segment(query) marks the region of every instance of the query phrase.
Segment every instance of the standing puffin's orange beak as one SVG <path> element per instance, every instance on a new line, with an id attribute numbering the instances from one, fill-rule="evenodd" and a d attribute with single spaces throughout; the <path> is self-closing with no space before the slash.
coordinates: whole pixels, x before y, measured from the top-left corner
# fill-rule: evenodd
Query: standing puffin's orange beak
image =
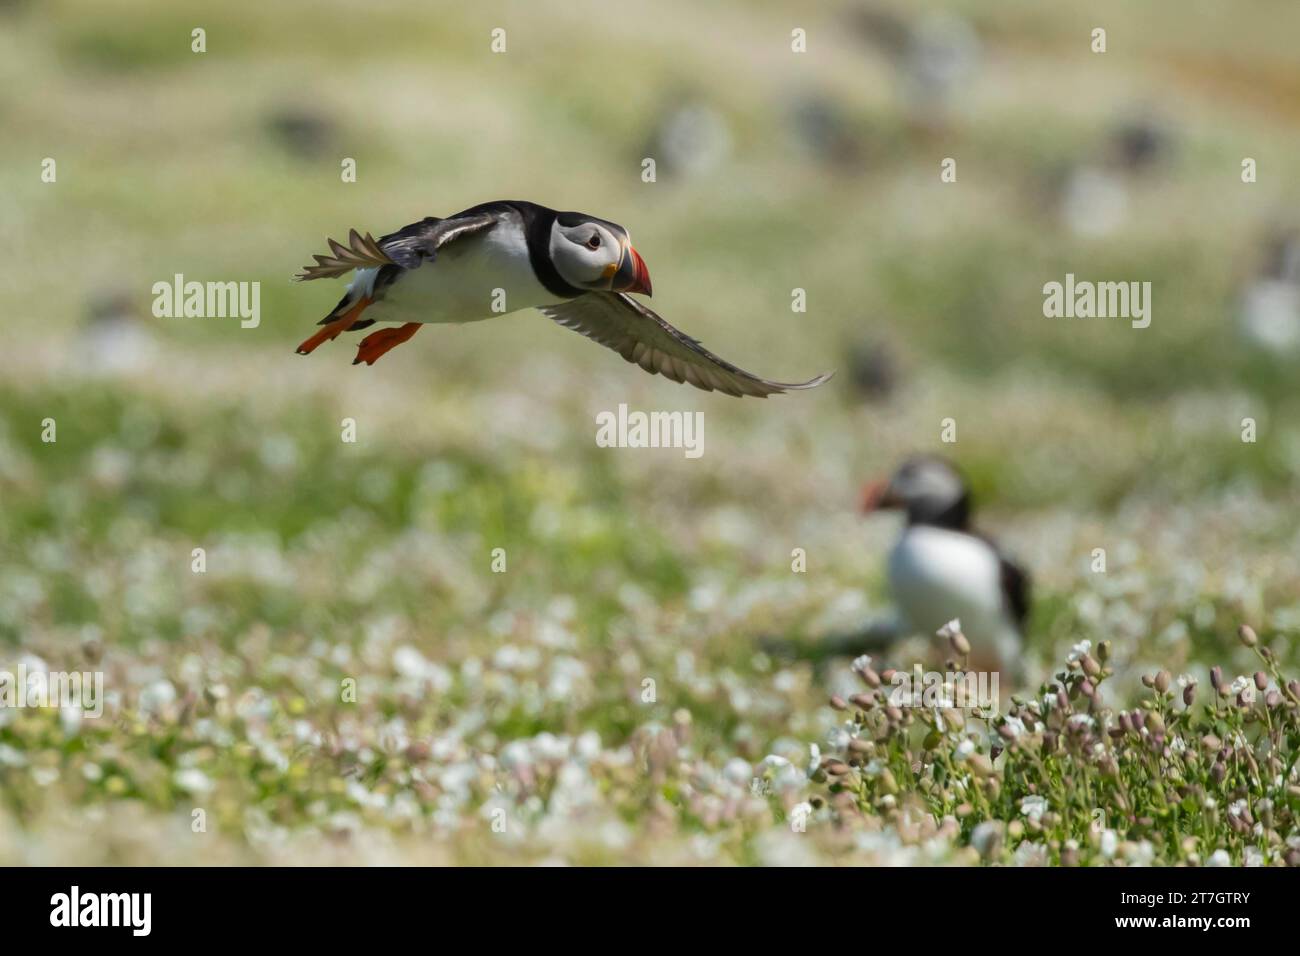
<path id="1" fill-rule="evenodd" d="M 610 291 L 646 294 L 652 296 L 652 287 L 645 261 L 630 244 L 625 247 L 622 259 L 614 275 Z"/>
<path id="2" fill-rule="evenodd" d="M 890 494 L 888 479 L 879 479 L 870 482 L 862 487 L 860 502 L 860 511 L 864 514 L 869 514 L 876 511 L 899 507 L 897 498 Z"/>

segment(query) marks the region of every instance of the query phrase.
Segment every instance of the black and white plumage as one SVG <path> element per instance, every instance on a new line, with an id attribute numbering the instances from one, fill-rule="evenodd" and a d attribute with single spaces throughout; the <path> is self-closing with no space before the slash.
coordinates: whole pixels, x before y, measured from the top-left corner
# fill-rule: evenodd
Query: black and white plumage
<path id="1" fill-rule="evenodd" d="M 862 510 L 868 513 L 889 509 L 903 510 L 907 522 L 888 559 L 889 590 L 898 609 L 900 632 L 932 635 L 953 618 L 960 620 L 962 631 L 972 645 L 971 659 L 976 668 L 1019 673 L 1025 624 L 1029 609 L 1030 591 L 1028 573 L 1004 556 L 993 541 L 970 528 L 971 494 L 964 477 L 948 462 L 938 457 L 915 457 L 903 463 L 889 479 L 873 482 L 863 489 Z"/>
<path id="2" fill-rule="evenodd" d="M 722 359 L 631 297 L 633 293 L 651 295 L 649 272 L 623 226 L 582 213 L 557 211 L 526 201 L 495 201 L 476 206 L 444 219 L 430 217 L 377 239 L 351 231 L 347 247 L 330 239 L 331 254 L 321 255 L 296 278 L 311 279 L 354 275 L 345 296 L 321 323 L 325 328 L 298 347 L 303 355 L 344 331 L 363 329 L 377 322 L 403 323 L 371 334 L 361 342 L 356 361 L 369 364 L 427 324 L 471 322 L 534 307 L 551 319 L 611 349 L 647 371 L 709 391 L 754 397 L 814 387 L 829 378 L 829 373 L 799 384 L 763 380 Z"/>
<path id="3" fill-rule="evenodd" d="M 1293 232 L 1279 232 L 1269 236 L 1267 259 L 1263 266 L 1240 290 L 1237 320 L 1239 329 L 1250 344 L 1272 353 L 1279 358 L 1290 358 L 1300 351 L 1300 235 Z"/>

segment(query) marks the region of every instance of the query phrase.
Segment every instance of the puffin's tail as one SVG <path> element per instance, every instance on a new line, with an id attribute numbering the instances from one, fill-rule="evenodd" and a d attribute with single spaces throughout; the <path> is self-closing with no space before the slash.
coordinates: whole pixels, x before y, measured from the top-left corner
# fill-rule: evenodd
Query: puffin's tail
<path id="1" fill-rule="evenodd" d="M 378 268 L 394 263 L 369 233 L 362 236 L 353 228 L 349 233 L 349 248 L 331 238 L 327 239 L 332 255 L 313 255 L 316 264 L 304 267 L 294 278 L 300 281 L 341 276 L 355 269 Z"/>

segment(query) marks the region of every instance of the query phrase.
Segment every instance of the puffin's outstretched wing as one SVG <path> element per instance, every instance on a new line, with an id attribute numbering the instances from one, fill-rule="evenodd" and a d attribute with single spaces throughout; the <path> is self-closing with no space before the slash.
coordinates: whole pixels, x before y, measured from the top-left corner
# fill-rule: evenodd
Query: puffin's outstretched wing
<path id="1" fill-rule="evenodd" d="M 766 380 L 747 372 L 711 353 L 699 343 L 626 294 L 621 293 L 591 292 L 559 304 L 541 307 L 540 311 L 555 321 L 615 351 L 652 374 L 660 374 L 679 383 L 686 382 L 705 391 L 716 390 L 732 396 L 766 397 L 771 394 L 815 387 L 831 377 L 831 373 L 825 373 L 803 383 L 784 383 Z"/>
<path id="2" fill-rule="evenodd" d="M 338 277 L 356 269 L 396 266 L 412 270 L 425 260 L 434 258 L 438 249 L 457 238 L 480 231 L 495 224 L 500 217 L 489 212 L 471 216 L 443 219 L 429 217 L 376 240 L 368 233 L 363 236 L 354 229 L 349 232 L 349 245 L 345 246 L 332 239 L 327 239 L 332 255 L 314 255 L 315 264 L 304 268 L 295 278 L 301 280 Z"/>

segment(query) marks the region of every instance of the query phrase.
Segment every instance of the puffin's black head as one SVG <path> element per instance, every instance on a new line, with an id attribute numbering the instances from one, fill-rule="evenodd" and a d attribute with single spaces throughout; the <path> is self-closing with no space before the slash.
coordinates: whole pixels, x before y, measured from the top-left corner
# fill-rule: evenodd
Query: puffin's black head
<path id="1" fill-rule="evenodd" d="M 548 250 L 551 261 L 562 278 L 573 287 L 589 290 L 652 294 L 650 278 L 644 261 L 633 247 L 626 230 L 621 225 L 576 212 L 562 212 L 557 214 L 552 227 Z"/>
<path id="2" fill-rule="evenodd" d="M 863 488 L 861 507 L 864 513 L 893 509 L 905 510 L 909 524 L 924 524 L 958 530 L 968 527 L 970 507 L 970 492 L 965 480 L 951 463 L 936 456 L 918 456 L 905 461 L 889 479 L 871 482 Z"/>

